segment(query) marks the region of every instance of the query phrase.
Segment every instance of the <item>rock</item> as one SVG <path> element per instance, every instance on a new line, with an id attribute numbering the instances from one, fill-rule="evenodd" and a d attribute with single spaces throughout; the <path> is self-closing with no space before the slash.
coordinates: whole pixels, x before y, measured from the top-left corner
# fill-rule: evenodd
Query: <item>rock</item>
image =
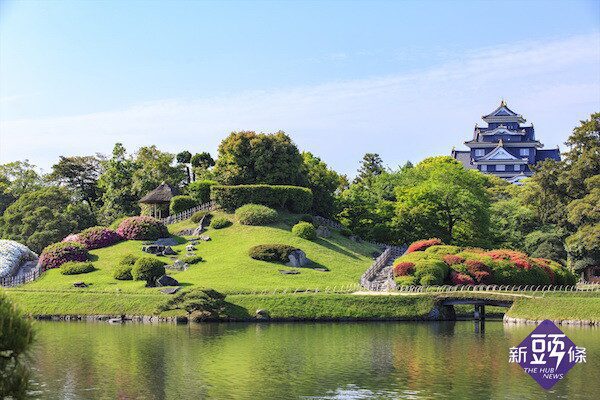
<path id="1" fill-rule="evenodd" d="M 296 267 L 303 267 L 309 264 L 310 260 L 306 257 L 306 255 L 303 251 L 298 249 L 291 252 L 288 257 L 290 261 L 286 264 L 287 266 Z"/>
<path id="2" fill-rule="evenodd" d="M 179 271 L 183 271 L 188 269 L 189 265 L 181 260 L 177 260 L 170 266 L 167 267 L 170 269 L 171 269 Z"/>
<path id="3" fill-rule="evenodd" d="M 321 225 L 316 229 L 316 233 L 318 237 L 320 237 L 327 238 L 331 236 L 331 232 L 329 228 L 323 225 Z"/>
<path id="4" fill-rule="evenodd" d="M 162 252 L 163 255 L 174 255 L 178 254 L 170 247 L 172 246 L 165 246 L 163 251 Z"/>
<path id="5" fill-rule="evenodd" d="M 81 281 L 79 282 L 77 282 L 73 283 L 73 286 L 79 288 L 87 288 L 88 286 L 87 284 Z"/>
<path id="6" fill-rule="evenodd" d="M 171 287 L 159 290 L 162 292 L 162 293 L 171 295 L 176 293 L 179 291 L 180 287 L 178 286 L 176 287 Z"/>
<path id="7" fill-rule="evenodd" d="M 198 240 L 203 241 L 211 241 L 211 238 L 208 236 L 206 235 L 202 235 L 198 237 Z"/>
<path id="8" fill-rule="evenodd" d="M 296 270 L 280 270 L 278 271 L 282 274 L 291 274 L 289 275 L 299 274 L 300 272 Z"/>
<path id="9" fill-rule="evenodd" d="M 120 318 L 112 318 L 107 321 L 107 322 L 111 324 L 121 324 L 125 322 L 124 319 Z"/>
<path id="10" fill-rule="evenodd" d="M 156 282 L 156 286 L 164 287 L 167 286 L 179 286 L 179 282 L 175 279 L 167 275 L 163 275 L 157 279 Z"/>
<path id="11" fill-rule="evenodd" d="M 149 244 L 151 245 L 146 245 L 142 247 L 142 251 L 147 253 L 156 255 L 157 254 L 162 254 L 165 249 L 165 246 L 153 244 Z"/>
<path id="12" fill-rule="evenodd" d="M 316 271 L 324 272 L 328 272 L 330 271 L 326 268 L 312 268 Z"/>
<path id="13" fill-rule="evenodd" d="M 268 311 L 263 309 L 258 309 L 257 311 L 256 309 L 255 318 L 258 320 L 266 320 L 270 319 L 270 315 Z"/>
<path id="14" fill-rule="evenodd" d="M 192 252 L 196 250 L 196 247 L 192 244 L 190 244 L 186 246 L 186 251 L 188 252 Z"/>
<path id="15" fill-rule="evenodd" d="M 178 236 L 190 236 L 194 234 L 195 229 L 191 228 L 187 228 L 189 229 L 184 229 L 178 232 L 177 233 Z"/>

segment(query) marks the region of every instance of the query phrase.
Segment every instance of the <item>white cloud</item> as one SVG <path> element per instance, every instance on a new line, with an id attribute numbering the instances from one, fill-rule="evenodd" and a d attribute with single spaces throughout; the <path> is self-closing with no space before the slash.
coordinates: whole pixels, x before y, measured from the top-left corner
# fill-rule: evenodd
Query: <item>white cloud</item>
<path id="1" fill-rule="evenodd" d="M 448 154 L 453 145 L 459 145 L 471 136 L 473 127 L 481 115 L 494 109 L 502 96 L 507 100 L 510 107 L 535 123 L 538 138 L 548 146 L 562 144 L 576 122 L 600 108 L 600 50 L 598 33 L 545 42 L 526 42 L 479 50 L 440 65 L 407 74 L 302 87 L 240 93 L 234 96 L 188 100 L 172 99 L 141 104 L 127 109 L 82 115 L 39 119 L 0 121 L 0 162 L 27 158 L 46 168 L 61 154 L 91 154 L 99 151 L 109 154 L 114 142 L 121 141 L 131 150 L 145 144 L 156 144 L 162 149 L 175 152 L 183 149 L 214 152 L 221 139 L 231 130 L 275 131 L 281 129 L 289 133 L 300 147 L 314 152 L 339 171 L 352 174 L 364 152 L 379 152 L 389 165 L 394 166 L 407 160 L 417 161 L 429 155 Z"/>

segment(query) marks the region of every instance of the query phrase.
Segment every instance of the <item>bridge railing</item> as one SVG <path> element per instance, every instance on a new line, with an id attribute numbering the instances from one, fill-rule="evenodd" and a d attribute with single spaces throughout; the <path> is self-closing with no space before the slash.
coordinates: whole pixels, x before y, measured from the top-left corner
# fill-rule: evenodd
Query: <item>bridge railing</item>
<path id="1" fill-rule="evenodd" d="M 171 224 L 185 220 L 191 218 L 193 214 L 199 211 L 210 211 L 215 210 L 217 206 L 215 202 L 211 201 L 210 202 L 199 205 L 187 210 L 177 214 L 171 215 L 160 220 L 166 225 Z"/>
<path id="2" fill-rule="evenodd" d="M 585 283 L 587 284 L 567 285 L 463 285 L 423 286 L 398 286 L 392 291 L 406 293 L 445 293 L 468 292 L 558 292 L 600 292 L 600 284 L 596 283 Z"/>

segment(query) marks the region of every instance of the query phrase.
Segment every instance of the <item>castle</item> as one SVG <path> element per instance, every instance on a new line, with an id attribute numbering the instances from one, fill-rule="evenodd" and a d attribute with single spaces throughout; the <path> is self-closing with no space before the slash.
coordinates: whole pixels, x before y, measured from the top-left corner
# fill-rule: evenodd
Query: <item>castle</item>
<path id="1" fill-rule="evenodd" d="M 484 173 L 489 173 L 508 180 L 513 183 L 519 183 L 523 178 L 531 176 L 533 173 L 530 167 L 540 161 L 547 159 L 552 159 L 560 161 L 560 149 L 543 149 L 543 144 L 535 138 L 534 126 L 522 126 L 526 121 L 522 116 L 509 109 L 504 101 L 491 113 L 481 117 L 487 123 L 487 127 L 480 127 L 476 125 L 472 139 L 463 143 L 471 150 L 457 150 L 453 149 L 451 155 L 469 169 L 476 169 Z"/>

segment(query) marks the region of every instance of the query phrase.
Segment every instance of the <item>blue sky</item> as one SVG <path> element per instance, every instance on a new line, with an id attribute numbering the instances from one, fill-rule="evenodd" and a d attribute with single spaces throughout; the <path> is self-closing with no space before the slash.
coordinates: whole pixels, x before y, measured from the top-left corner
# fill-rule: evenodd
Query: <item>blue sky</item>
<path id="1" fill-rule="evenodd" d="M 174 152 L 184 149 L 215 152 L 219 141 L 232 130 L 287 131 L 301 149 L 313 151 L 338 171 L 352 175 L 363 152 L 379 152 L 390 167 L 436 154 L 445 154 L 469 138 L 481 115 L 492 111 L 504 97 L 510 107 L 535 124 L 539 139 L 550 148 L 563 143 L 577 121 L 600 109 L 600 10 L 599 1 L 417 2 L 322 2 L 78 1 L 1 1 L 0 6 L 0 163 L 25 158 L 46 169 L 61 155 L 108 153 L 117 140 L 132 150 L 144 144 L 156 144 L 162 149 Z"/>

